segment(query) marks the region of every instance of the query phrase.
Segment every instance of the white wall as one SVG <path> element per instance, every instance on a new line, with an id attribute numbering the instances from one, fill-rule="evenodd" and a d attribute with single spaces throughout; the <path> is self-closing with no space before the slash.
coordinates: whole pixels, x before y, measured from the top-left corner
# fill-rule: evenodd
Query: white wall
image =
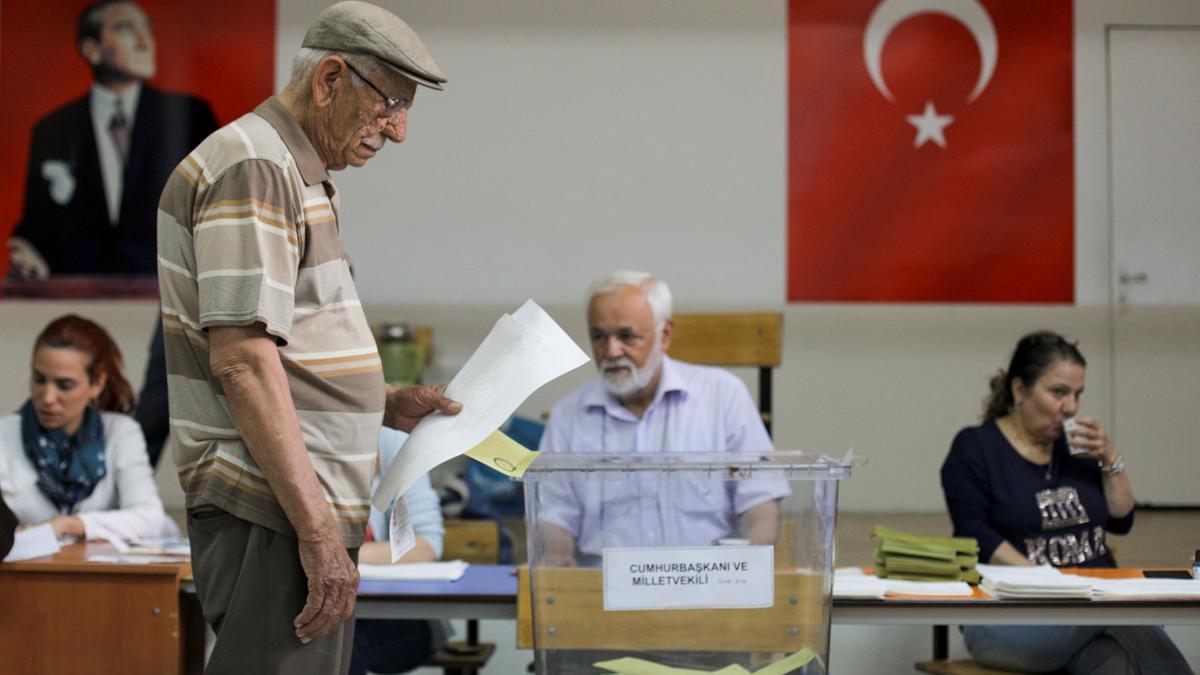
<path id="1" fill-rule="evenodd" d="M 1190 2 L 1128 3 L 1112 0 L 1078 3 L 1076 22 L 1077 284 L 1078 306 L 784 305 L 786 2 L 772 1 L 675 0 L 592 3 L 521 0 L 465 3 L 384 2 L 414 24 L 451 78 L 445 92 L 422 91 L 412 114 L 408 142 L 386 150 L 367 168 L 336 175 L 343 194 L 345 236 L 372 319 L 399 317 L 434 326 L 439 352 L 436 375 L 451 377 L 497 316 L 533 296 L 583 341 L 580 295 L 593 276 L 615 266 L 651 268 L 672 284 L 680 311 L 719 309 L 784 309 L 786 316 L 785 361 L 775 380 L 778 445 L 839 454 L 851 446 L 870 460 L 845 487 L 842 506 L 849 509 L 938 510 L 942 505 L 935 474 L 952 434 L 976 416 L 987 376 L 1001 365 L 1018 335 L 1044 325 L 1077 336 L 1090 360 L 1086 409 L 1103 419 L 1111 414 L 1112 398 L 1107 316 L 1108 258 L 1104 27 L 1108 23 L 1200 23 L 1200 8 Z M 0 302 L 0 349 L 11 356 L 0 368 L 0 407 L 16 408 L 25 393 L 28 345 L 39 328 L 56 314 L 77 308 L 110 326 L 125 350 L 132 381 L 139 382 L 154 309 L 145 303 L 34 303 Z M 296 0 L 280 3 L 277 81 L 281 87 L 304 27 L 324 2 Z M 522 411 L 537 415 L 588 374 L 584 369 L 536 394 Z M 171 501 L 179 496 L 168 471 L 161 482 Z M 1180 307 L 1178 320 L 1195 322 L 1200 312 Z M 1122 448 L 1136 468 L 1139 451 Z M 1194 482 L 1194 472 L 1179 472 L 1179 481 Z"/>

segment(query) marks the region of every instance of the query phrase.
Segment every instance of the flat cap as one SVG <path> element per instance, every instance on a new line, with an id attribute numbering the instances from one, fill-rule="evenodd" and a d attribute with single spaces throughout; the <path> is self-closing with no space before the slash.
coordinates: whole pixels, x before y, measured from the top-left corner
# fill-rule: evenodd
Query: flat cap
<path id="1" fill-rule="evenodd" d="M 419 84 L 440 91 L 447 78 L 418 36 L 404 21 L 387 10 L 369 3 L 356 0 L 344 0 L 324 9 L 316 18 L 306 32 L 302 47 L 324 49 L 348 53 L 367 54 L 377 58 Z"/>

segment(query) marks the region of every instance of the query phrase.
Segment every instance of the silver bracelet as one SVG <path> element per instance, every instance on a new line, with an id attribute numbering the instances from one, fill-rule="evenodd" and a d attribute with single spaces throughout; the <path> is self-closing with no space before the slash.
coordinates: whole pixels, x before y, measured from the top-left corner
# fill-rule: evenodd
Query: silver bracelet
<path id="1" fill-rule="evenodd" d="M 1098 461 L 1099 468 L 1101 473 L 1106 476 L 1115 476 L 1125 471 L 1126 463 L 1124 459 L 1118 454 L 1111 465 L 1106 466 L 1101 462 Z"/>

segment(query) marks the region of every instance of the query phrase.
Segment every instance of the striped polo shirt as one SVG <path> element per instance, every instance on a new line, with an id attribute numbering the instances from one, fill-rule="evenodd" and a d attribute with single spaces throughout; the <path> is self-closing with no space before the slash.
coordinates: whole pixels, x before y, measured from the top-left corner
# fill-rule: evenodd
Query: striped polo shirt
<path id="1" fill-rule="evenodd" d="M 188 508 L 210 504 L 264 527 L 293 535 L 293 529 L 238 432 L 220 383 L 210 369 L 208 327 L 261 324 L 277 341 L 305 445 L 346 546 L 359 547 L 369 511 L 369 493 L 384 405 L 384 380 L 375 342 L 362 310 L 340 242 L 337 192 L 317 153 L 295 119 L 280 101 L 272 97 L 250 113 L 214 133 L 179 163 L 165 187 L 158 209 L 158 261 L 169 391 L 170 441 Z"/>

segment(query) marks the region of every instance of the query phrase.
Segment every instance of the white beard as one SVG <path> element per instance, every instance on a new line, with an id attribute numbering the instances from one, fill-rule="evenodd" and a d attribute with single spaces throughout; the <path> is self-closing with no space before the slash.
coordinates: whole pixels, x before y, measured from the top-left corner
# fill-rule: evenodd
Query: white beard
<path id="1" fill-rule="evenodd" d="M 642 367 L 638 368 L 634 362 L 627 357 L 603 360 L 600 364 L 599 369 L 603 386 L 614 396 L 620 400 L 624 400 L 645 389 L 656 377 L 661 367 L 665 351 L 659 346 L 657 338 L 654 347 Z M 628 373 L 620 373 L 610 374 L 606 369 L 620 367 L 628 368 Z"/>

